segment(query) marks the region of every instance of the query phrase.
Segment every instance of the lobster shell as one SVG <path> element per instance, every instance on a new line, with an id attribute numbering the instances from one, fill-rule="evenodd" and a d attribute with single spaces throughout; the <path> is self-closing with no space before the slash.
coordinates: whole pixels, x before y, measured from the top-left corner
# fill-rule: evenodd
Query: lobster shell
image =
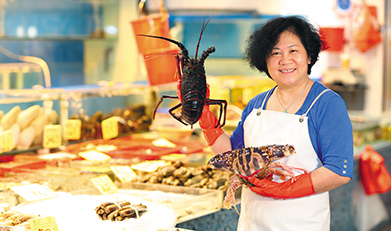
<path id="1" fill-rule="evenodd" d="M 293 155 L 296 153 L 294 145 L 279 145 L 275 144 L 273 145 L 269 145 L 258 147 L 249 147 L 241 149 L 237 149 L 218 154 L 210 159 L 207 163 L 217 169 L 224 169 L 232 172 L 238 175 L 249 176 L 255 172 L 265 168 L 272 162 L 279 159 Z"/>

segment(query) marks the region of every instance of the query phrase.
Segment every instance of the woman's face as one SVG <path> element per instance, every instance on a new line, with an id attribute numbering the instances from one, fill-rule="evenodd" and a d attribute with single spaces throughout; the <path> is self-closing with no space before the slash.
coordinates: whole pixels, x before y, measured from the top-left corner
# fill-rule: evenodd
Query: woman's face
<path id="1" fill-rule="evenodd" d="M 308 78 L 307 69 L 308 71 L 308 65 L 310 62 L 308 55 L 299 37 L 295 34 L 288 31 L 284 31 L 280 36 L 278 41 L 267 60 L 267 65 L 268 71 L 274 81 L 281 87 L 295 86 Z"/>

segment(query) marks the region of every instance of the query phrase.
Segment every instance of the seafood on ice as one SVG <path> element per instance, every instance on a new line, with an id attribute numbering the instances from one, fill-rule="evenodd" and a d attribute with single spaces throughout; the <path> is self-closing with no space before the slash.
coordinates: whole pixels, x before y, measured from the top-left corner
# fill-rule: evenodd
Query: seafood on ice
<path id="1" fill-rule="evenodd" d="M 16 211 L 11 211 L 1 213 L 0 215 L 0 230 L 4 230 L 1 227 L 16 226 L 29 226 L 28 220 L 41 217 L 39 216 L 41 215 L 31 214 L 27 214 Z M 8 228 L 4 228 L 5 231 Z"/>
<path id="2" fill-rule="evenodd" d="M 95 208 L 96 213 L 99 217 L 99 218 L 103 220 L 120 221 L 131 218 L 139 218 L 143 212 L 144 213 L 147 209 L 147 206 L 140 203 L 141 204 L 134 204 L 134 205 L 127 201 L 119 201 L 115 202 L 105 202 L 101 204 Z"/>

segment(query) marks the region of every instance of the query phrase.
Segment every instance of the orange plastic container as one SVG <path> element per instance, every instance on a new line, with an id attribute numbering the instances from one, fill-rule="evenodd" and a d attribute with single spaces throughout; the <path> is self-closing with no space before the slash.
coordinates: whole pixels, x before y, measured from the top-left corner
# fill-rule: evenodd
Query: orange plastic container
<path id="1" fill-rule="evenodd" d="M 160 39 L 153 38 L 141 36 L 137 36 L 137 34 L 143 34 L 147 35 L 160 36 L 170 38 L 169 31 L 169 14 L 163 13 L 153 14 L 139 17 L 138 19 L 130 22 L 132 26 L 137 45 L 138 47 L 139 53 L 144 54 L 148 53 L 155 49 L 166 48 L 170 47 L 170 42 Z"/>
<path id="2" fill-rule="evenodd" d="M 147 72 L 148 76 L 148 81 L 150 85 L 156 85 L 169 83 L 176 82 L 175 75 L 177 70 L 176 67 L 175 54 L 179 53 L 181 49 L 173 47 L 175 48 L 164 48 L 152 50 L 151 49 L 148 53 L 144 54 L 144 59 Z"/>
<path id="3" fill-rule="evenodd" d="M 334 27 L 336 28 L 328 27 L 324 27 L 320 28 L 321 33 L 323 33 L 325 37 L 326 42 L 329 47 L 326 51 L 334 51 L 338 52 L 343 50 L 344 40 L 344 28 Z"/>

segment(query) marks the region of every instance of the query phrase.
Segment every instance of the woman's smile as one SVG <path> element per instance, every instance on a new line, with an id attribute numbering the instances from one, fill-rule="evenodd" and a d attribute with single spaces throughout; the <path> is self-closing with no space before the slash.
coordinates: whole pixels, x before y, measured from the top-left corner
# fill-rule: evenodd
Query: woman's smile
<path id="1" fill-rule="evenodd" d="M 297 69 L 293 68 L 291 69 L 285 69 L 279 70 L 283 73 L 290 73 L 296 70 Z"/>

